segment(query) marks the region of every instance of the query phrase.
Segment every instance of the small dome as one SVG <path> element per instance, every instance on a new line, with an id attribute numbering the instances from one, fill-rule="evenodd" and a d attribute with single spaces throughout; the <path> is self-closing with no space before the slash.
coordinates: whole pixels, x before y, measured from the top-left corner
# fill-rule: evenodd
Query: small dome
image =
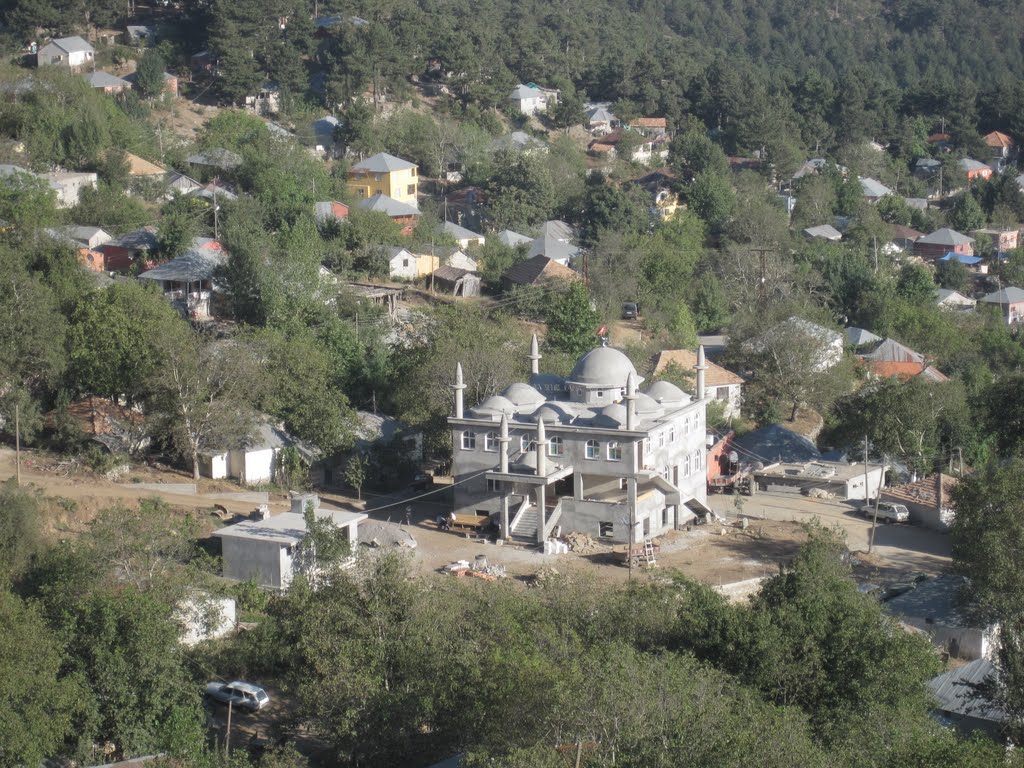
<path id="1" fill-rule="evenodd" d="M 629 358 L 619 350 L 609 347 L 598 347 L 585 354 L 576 364 L 566 381 L 592 386 L 619 387 L 625 387 L 629 374 L 636 374 L 636 370 Z M 638 381 L 643 380 L 637 376 Z"/>
<path id="2" fill-rule="evenodd" d="M 536 420 L 543 420 L 545 424 L 560 423 L 566 420 L 566 414 L 555 408 L 549 405 L 545 405 L 538 409 L 533 415 Z"/>
<path id="3" fill-rule="evenodd" d="M 603 408 L 593 420 L 594 426 L 608 426 L 616 429 L 625 426 L 627 418 L 626 407 L 618 403 L 613 403 Z"/>
<path id="4" fill-rule="evenodd" d="M 471 413 L 475 415 L 486 416 L 499 416 L 503 413 L 511 416 L 515 411 L 515 405 L 508 399 L 500 395 L 495 395 L 485 399 L 483 402 L 471 409 Z"/>
<path id="5" fill-rule="evenodd" d="M 651 385 L 646 391 L 646 395 L 661 404 L 672 403 L 687 403 L 691 401 L 691 397 L 673 384 L 665 380 L 660 380 Z"/>
<path id="6" fill-rule="evenodd" d="M 661 405 L 653 398 L 647 394 L 643 393 L 637 393 L 635 400 L 636 413 L 646 415 L 660 413 L 663 409 Z"/>
<path id="7" fill-rule="evenodd" d="M 501 394 L 516 406 L 528 406 L 537 405 L 545 401 L 545 397 L 533 387 L 528 384 L 518 382 L 511 385 Z"/>

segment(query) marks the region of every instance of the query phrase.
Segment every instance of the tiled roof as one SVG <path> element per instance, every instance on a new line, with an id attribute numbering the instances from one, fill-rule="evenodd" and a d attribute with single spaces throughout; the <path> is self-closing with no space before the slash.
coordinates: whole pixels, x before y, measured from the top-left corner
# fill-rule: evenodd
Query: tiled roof
<path id="1" fill-rule="evenodd" d="M 939 483 L 941 478 L 944 506 L 949 507 L 952 491 L 959 482 L 958 478 L 948 475 L 936 474 L 911 483 L 895 486 L 883 490 L 882 495 L 884 499 L 904 503 L 911 503 L 934 508 L 938 508 Z"/>
<path id="2" fill-rule="evenodd" d="M 695 352 L 687 349 L 676 349 L 674 350 L 664 350 L 656 355 L 655 362 L 654 375 L 656 376 L 664 372 L 670 365 L 674 365 L 685 371 L 693 371 L 697 363 L 697 357 Z M 713 387 L 743 384 L 743 380 L 740 376 L 710 361 L 706 361 L 707 369 L 705 373 L 705 385 Z"/>
<path id="3" fill-rule="evenodd" d="M 629 123 L 632 127 L 651 128 L 667 128 L 667 118 L 663 117 L 641 117 L 633 120 Z"/>
<path id="4" fill-rule="evenodd" d="M 538 255 L 513 265 L 503 275 L 503 279 L 519 285 L 529 285 L 552 279 L 571 280 L 577 280 L 581 277 L 573 270 L 543 255 Z"/>
<path id="5" fill-rule="evenodd" d="M 987 146 L 995 148 L 1009 148 L 1014 146 L 1014 142 L 1012 138 L 1006 134 L 998 131 L 993 131 L 985 136 L 984 140 Z"/>

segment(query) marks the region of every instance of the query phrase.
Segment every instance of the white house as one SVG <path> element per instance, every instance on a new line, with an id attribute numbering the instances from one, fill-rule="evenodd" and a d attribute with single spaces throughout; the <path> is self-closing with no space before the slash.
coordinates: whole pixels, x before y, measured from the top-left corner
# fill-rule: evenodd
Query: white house
<path id="1" fill-rule="evenodd" d="M 43 66 L 52 65 L 68 67 L 71 71 L 80 71 L 92 65 L 94 61 L 94 48 L 80 36 L 71 37 L 55 39 L 40 48 L 37 53 L 37 66 Z"/>
<path id="2" fill-rule="evenodd" d="M 835 366 L 842 360 L 844 351 L 843 336 L 837 332 L 796 316 L 793 316 L 758 336 L 743 343 L 743 347 L 747 352 L 759 353 L 772 344 L 780 344 L 786 347 L 797 345 L 809 345 L 817 351 L 812 362 L 815 371 L 825 371 Z"/>
<path id="3" fill-rule="evenodd" d="M 314 566 L 313 558 L 301 546 L 307 532 L 303 511 L 307 503 L 312 503 L 317 518 L 329 520 L 344 532 L 351 546 L 358 544 L 358 524 L 369 517 L 364 513 L 320 507 L 319 498 L 312 494 L 292 494 L 291 511 L 271 516 L 261 520 L 247 520 L 216 531 L 212 534 L 221 540 L 224 578 L 240 581 L 253 580 L 261 586 L 277 590 L 286 590 L 297 573 L 310 573 Z"/>
<path id="4" fill-rule="evenodd" d="M 254 485 L 273 482 L 278 469 L 281 451 L 287 447 L 295 447 L 305 461 L 310 461 L 315 458 L 315 451 L 302 443 L 279 427 L 265 421 L 258 426 L 255 436 L 242 447 L 231 450 L 206 452 L 200 456 L 200 473 L 212 479 L 233 478 L 246 485 Z"/>
<path id="5" fill-rule="evenodd" d="M 518 84 L 509 97 L 513 107 L 523 114 L 528 115 L 545 112 L 549 106 L 557 105 L 558 99 L 558 89 L 546 89 L 531 83 L 529 84 Z"/>
<path id="6" fill-rule="evenodd" d="M 404 248 L 395 246 L 387 247 L 387 251 L 389 266 L 389 276 L 395 279 L 406 280 L 414 280 L 418 277 L 417 264 L 417 257 L 408 250 Z"/>
<path id="7" fill-rule="evenodd" d="M 58 207 L 66 208 L 75 206 L 78 202 L 81 190 L 85 188 L 96 189 L 98 178 L 97 173 L 85 172 L 58 171 L 42 174 L 41 178 L 47 180 L 56 193 Z"/>

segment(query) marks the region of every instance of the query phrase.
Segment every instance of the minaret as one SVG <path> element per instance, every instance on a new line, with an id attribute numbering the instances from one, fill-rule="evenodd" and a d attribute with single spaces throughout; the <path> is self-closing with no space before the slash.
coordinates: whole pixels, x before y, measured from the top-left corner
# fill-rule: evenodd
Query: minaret
<path id="1" fill-rule="evenodd" d="M 461 363 L 457 363 L 455 384 L 453 386 L 455 393 L 455 410 L 454 417 L 459 419 L 463 418 L 464 412 L 463 390 L 467 387 L 464 383 L 463 374 Z"/>
<path id="2" fill-rule="evenodd" d="M 626 421 L 625 428 L 631 431 L 635 429 L 636 423 L 636 395 L 637 385 L 635 373 L 630 372 L 627 378 L 625 401 L 626 399 Z"/>
<path id="3" fill-rule="evenodd" d="M 529 358 L 531 366 L 531 374 L 535 375 L 539 374 L 539 362 L 541 358 L 539 351 L 538 338 L 537 340 L 536 332 L 532 336 Z"/>
<path id="4" fill-rule="evenodd" d="M 704 345 L 699 345 L 697 353 L 697 362 L 695 367 L 696 373 L 696 399 L 699 401 L 705 399 L 705 372 L 708 367 L 706 363 Z"/>
<path id="5" fill-rule="evenodd" d="M 508 445 L 510 441 L 509 434 L 509 426 L 507 414 L 502 413 L 500 425 L 499 444 L 500 457 L 499 470 L 502 474 L 507 474 L 509 470 L 508 463 Z"/>
<path id="6" fill-rule="evenodd" d="M 539 417 L 537 424 L 536 455 L 536 472 L 537 476 L 546 476 L 547 441 L 545 424 L 542 417 Z"/>

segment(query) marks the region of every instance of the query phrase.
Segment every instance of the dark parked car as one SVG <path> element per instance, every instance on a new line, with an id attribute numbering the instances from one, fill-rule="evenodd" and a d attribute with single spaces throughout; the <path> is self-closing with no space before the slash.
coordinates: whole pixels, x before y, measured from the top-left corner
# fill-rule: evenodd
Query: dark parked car
<path id="1" fill-rule="evenodd" d="M 205 694 L 207 699 L 226 705 L 230 702 L 233 707 L 255 712 L 269 705 L 270 699 L 266 692 L 260 687 L 250 683 L 238 681 L 227 683 L 212 682 L 207 684 Z"/>
<path id="2" fill-rule="evenodd" d="M 638 304 L 631 302 L 623 303 L 622 312 L 622 319 L 628 319 L 626 320 L 636 319 L 639 313 Z"/>

